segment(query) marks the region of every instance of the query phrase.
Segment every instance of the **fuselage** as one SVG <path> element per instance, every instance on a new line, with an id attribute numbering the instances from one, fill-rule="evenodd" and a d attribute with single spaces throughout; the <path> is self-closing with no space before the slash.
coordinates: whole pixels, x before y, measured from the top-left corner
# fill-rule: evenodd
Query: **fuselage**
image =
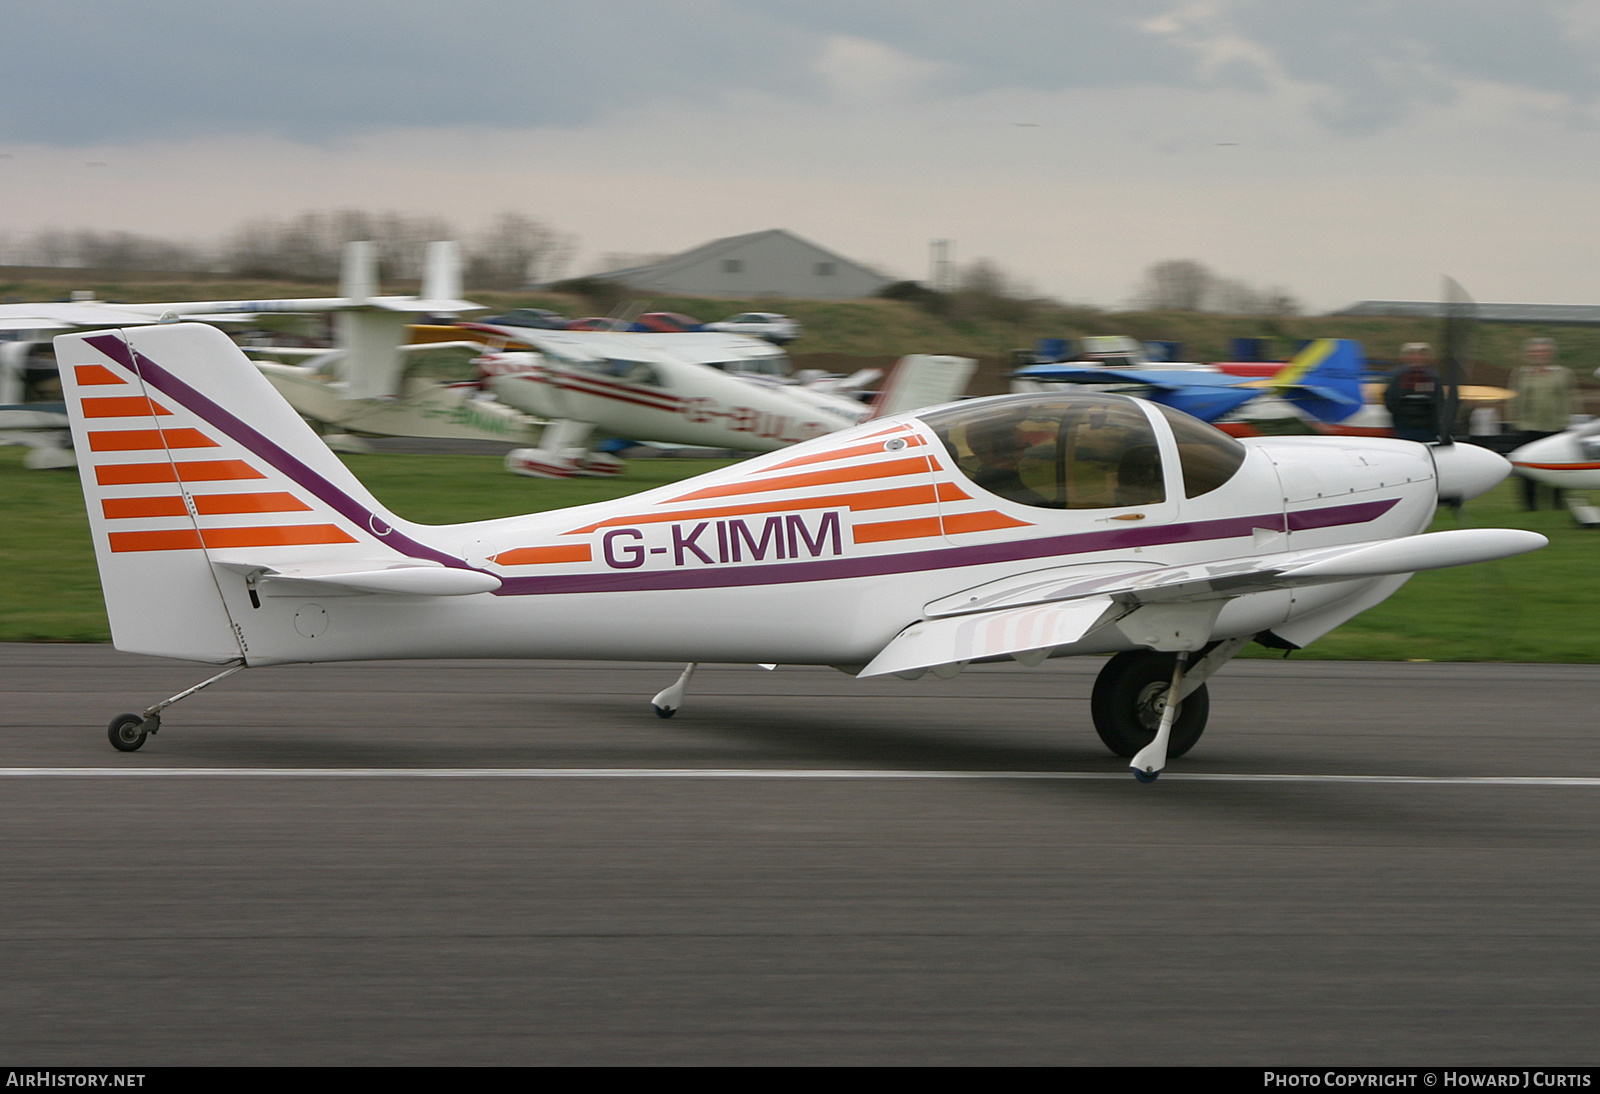
<path id="1" fill-rule="evenodd" d="M 1591 422 L 1578 427 L 1530 442 L 1513 451 L 1509 457 L 1518 474 L 1560 488 L 1579 490 L 1600 489 L 1600 422 Z"/>
<path id="2" fill-rule="evenodd" d="M 871 409 L 853 399 L 809 388 L 782 377 L 732 371 L 637 350 L 629 357 L 576 362 L 534 353 L 491 354 L 480 360 L 485 386 L 504 403 L 537 417 L 593 422 L 604 435 L 760 452 L 771 451 L 847 428 L 867 418 Z"/>
<path id="3" fill-rule="evenodd" d="M 1041 478 L 996 492 L 978 484 L 962 446 L 961 413 L 1008 401 L 1084 400 L 1070 396 L 1003 397 L 953 405 L 937 429 L 928 412 L 880 420 L 625 499 L 540 514 L 440 528 L 395 522 L 390 544 L 413 540 L 501 579 L 494 594 L 440 599 L 275 592 L 264 582 L 261 610 L 249 610 L 241 589 L 224 589 L 232 617 L 241 621 L 249 663 L 403 657 L 529 657 L 863 665 L 936 600 L 1015 576 L 1068 567 L 1173 566 L 1408 536 L 1426 529 L 1436 505 L 1435 468 L 1426 446 L 1390 439 L 1271 438 L 1237 445 L 1237 466 L 1221 467 L 1231 457 L 1175 435 L 1167 414 L 1150 404 L 1111 395 L 1147 424 L 1154 452 L 1112 452 L 1103 466 L 1123 469 L 1119 485 L 1081 457 L 1059 482 L 1061 498 L 1048 498 L 1048 452 L 1040 458 Z M 1400 585 L 1401 577 L 1252 593 L 1229 600 L 1213 632 L 1217 638 L 1258 634 Z M 1126 649 L 1126 639 L 1098 630 L 1058 655 Z M 1114 431 L 1087 421 L 1072 443 L 1115 445 Z M 313 636 L 295 621 L 320 618 Z"/>

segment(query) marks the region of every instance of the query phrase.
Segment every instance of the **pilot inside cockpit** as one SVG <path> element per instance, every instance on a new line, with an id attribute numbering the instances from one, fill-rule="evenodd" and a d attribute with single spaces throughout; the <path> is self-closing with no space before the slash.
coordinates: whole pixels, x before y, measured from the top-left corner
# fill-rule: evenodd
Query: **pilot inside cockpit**
<path id="1" fill-rule="evenodd" d="M 1166 499 L 1163 466 L 1154 430 L 1140 405 L 1125 396 L 1083 393 L 1068 396 L 1031 396 L 973 406 L 959 405 L 929 413 L 925 418 L 954 457 L 962 472 L 980 488 L 1019 504 L 1056 509 L 1116 508 L 1160 503 Z"/>
<path id="2" fill-rule="evenodd" d="M 972 424 L 966 430 L 966 439 L 973 457 L 967 473 L 973 482 L 992 493 L 1023 504 L 1048 507 L 1056 505 L 1053 498 L 1048 498 L 1024 481 L 1021 475 L 1021 465 L 1032 447 L 1021 417 L 1007 417 Z"/>

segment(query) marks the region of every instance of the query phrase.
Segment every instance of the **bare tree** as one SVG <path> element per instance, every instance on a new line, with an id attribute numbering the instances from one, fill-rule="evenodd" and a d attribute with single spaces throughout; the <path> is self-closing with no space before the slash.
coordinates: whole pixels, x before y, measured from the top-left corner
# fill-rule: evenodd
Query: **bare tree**
<path id="1" fill-rule="evenodd" d="M 306 212 L 289 219 L 262 218 L 243 224 L 231 234 L 223 250 L 223 265 L 232 273 L 243 276 L 327 280 L 338 276 L 343 245 L 353 241 L 373 241 L 377 250 L 380 278 L 420 277 L 427 241 L 454 238 L 454 228 L 440 217 L 345 209 L 326 213 Z"/>
<path id="2" fill-rule="evenodd" d="M 571 260 L 576 247 L 573 238 L 521 213 L 508 211 L 499 214 L 489 226 L 470 241 L 466 248 L 465 280 L 470 287 L 497 289 L 516 289 L 557 280 Z"/>
<path id="3" fill-rule="evenodd" d="M 1145 272 L 1138 298 L 1141 305 L 1151 310 L 1197 311 L 1204 309 L 1216 277 L 1206 266 L 1195 260 L 1184 259 L 1159 262 L 1149 267 Z"/>

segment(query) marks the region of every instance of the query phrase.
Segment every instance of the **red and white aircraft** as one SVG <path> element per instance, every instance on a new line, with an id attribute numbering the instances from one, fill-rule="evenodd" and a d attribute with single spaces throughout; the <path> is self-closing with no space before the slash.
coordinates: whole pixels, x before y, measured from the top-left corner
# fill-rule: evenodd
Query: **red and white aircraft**
<path id="1" fill-rule="evenodd" d="M 759 452 L 771 451 L 838 431 L 867 420 L 958 398 L 965 388 L 977 362 L 961 357 L 914 355 L 901 359 L 870 407 L 850 394 L 882 376 L 875 368 L 841 378 L 822 375 L 790 377 L 788 361 L 781 348 L 748 336 L 720 333 L 657 333 L 562 331 L 472 324 L 533 347 L 537 352 L 490 352 L 478 360 L 485 386 L 501 403 L 548 421 L 538 447 L 509 452 L 505 465 L 514 472 L 541 478 L 620 473 L 623 462 L 586 445 L 592 435 Z"/>
<path id="2" fill-rule="evenodd" d="M 1186 415 L 1122 395 L 1083 392 L 991 397 L 896 415 L 619 500 L 512 518 L 434 527 L 403 521 L 374 498 L 221 332 L 186 324 L 59 336 L 56 343 L 111 628 L 118 649 L 229 666 L 191 689 L 110 723 L 116 748 L 139 749 L 171 703 L 243 668 L 302 662 L 419 658 L 586 658 L 689 661 L 682 677 L 652 700 L 663 717 L 677 711 L 695 662 L 831 665 L 860 676 L 952 676 L 971 663 L 1113 653 L 1093 689 L 1092 716 L 1101 738 L 1147 782 L 1197 741 L 1208 715 L 1204 681 L 1249 642 L 1300 648 L 1394 592 L 1412 572 L 1515 555 L 1546 544 L 1532 531 L 1481 529 L 1425 533 L 1440 497 L 1469 498 L 1500 482 L 1510 465 L 1484 448 L 1378 439 L 1268 438 L 1242 443 Z"/>

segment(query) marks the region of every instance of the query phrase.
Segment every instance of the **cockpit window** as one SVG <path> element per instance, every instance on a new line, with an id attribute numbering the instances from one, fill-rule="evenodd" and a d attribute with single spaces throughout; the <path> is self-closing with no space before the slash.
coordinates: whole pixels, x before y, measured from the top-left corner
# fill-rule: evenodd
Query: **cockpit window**
<path id="1" fill-rule="evenodd" d="M 788 376 L 791 368 L 787 355 L 769 355 L 758 357 L 746 358 L 724 364 L 716 362 L 713 367 L 723 368 L 727 371 L 772 376 Z"/>
<path id="2" fill-rule="evenodd" d="M 1162 412 L 1172 427 L 1179 454 L 1186 498 L 1193 498 L 1219 488 L 1237 472 L 1246 457 L 1245 446 L 1216 428 L 1177 410 L 1157 404 L 1157 409 Z"/>
<path id="3" fill-rule="evenodd" d="M 1022 504 L 1056 509 L 1093 509 L 1155 504 L 1166 499 L 1157 437 L 1140 405 L 1126 396 L 1079 393 L 1070 395 L 1030 395 L 976 404 L 960 404 L 923 416 L 968 478 L 988 491 Z"/>

